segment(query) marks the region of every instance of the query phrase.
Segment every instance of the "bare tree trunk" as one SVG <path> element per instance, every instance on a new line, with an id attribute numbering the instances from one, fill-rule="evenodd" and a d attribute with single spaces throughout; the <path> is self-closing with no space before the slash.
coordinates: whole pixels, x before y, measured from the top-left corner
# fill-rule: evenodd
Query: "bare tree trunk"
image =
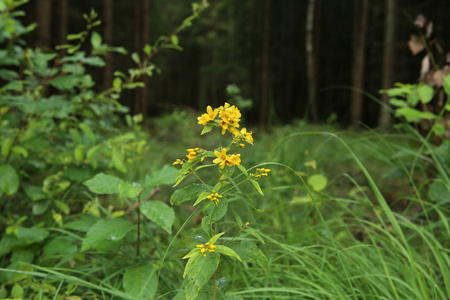
<path id="1" fill-rule="evenodd" d="M 51 9 L 51 0 L 37 0 L 35 9 L 36 17 L 36 21 L 38 25 L 36 29 L 36 34 L 35 47 L 49 47 L 51 42 L 51 31 L 50 29 L 52 12 Z"/>
<path id="2" fill-rule="evenodd" d="M 68 4 L 68 0 L 57 0 L 53 2 L 54 8 L 54 17 L 52 29 L 52 34 L 54 38 L 52 46 L 62 45 L 66 43 L 67 29 L 67 20 Z M 58 50 L 61 55 L 66 51 L 62 50 Z"/>
<path id="3" fill-rule="evenodd" d="M 305 42 L 306 48 L 307 72 L 308 90 L 308 102 L 309 110 L 311 114 L 311 118 L 313 122 L 317 122 L 318 118 L 317 108 L 316 103 L 317 83 L 317 79 L 315 64 L 316 64 L 314 50 L 314 19 L 316 0 L 308 0 L 308 4 L 306 22 L 306 38 Z"/>
<path id="4" fill-rule="evenodd" d="M 103 36 L 104 42 L 111 47 L 113 43 L 112 39 L 113 27 L 113 0 L 103 0 L 104 22 L 104 29 Z M 105 66 L 103 70 L 103 85 L 105 89 L 112 87 L 113 73 L 113 55 L 110 51 L 105 58 Z"/>
<path id="5" fill-rule="evenodd" d="M 393 84 L 394 61 L 394 57 L 395 29 L 395 22 L 396 0 L 386 0 L 386 8 L 385 31 L 384 48 L 382 88 L 387 89 L 391 88 Z M 390 121 L 390 115 L 389 111 L 382 107 L 380 107 L 380 111 L 378 123 L 378 126 L 388 125 Z M 382 94 L 381 98 L 383 102 L 387 105 L 389 105 L 389 98 L 386 94 Z"/>
<path id="6" fill-rule="evenodd" d="M 362 111 L 362 102 L 363 96 L 362 91 L 364 88 L 364 76 L 365 54 L 365 37 L 367 29 L 368 13 L 368 0 L 355 0 L 355 11 L 353 55 L 352 78 L 352 85 L 354 89 L 351 94 L 351 125 L 353 128 L 357 128 L 361 119 Z M 358 4 L 362 1 L 362 7 Z"/>
<path id="7" fill-rule="evenodd" d="M 141 14 L 140 15 L 141 8 L 140 3 L 141 5 L 141 0 L 134 0 L 133 3 L 134 10 L 133 11 L 133 27 L 134 25 L 133 34 L 134 40 L 133 51 L 141 55 L 141 42 L 140 44 L 141 36 L 141 22 L 140 18 Z M 141 89 L 138 88 L 133 90 L 133 113 L 137 114 L 141 113 L 141 100 L 142 94 Z"/>
<path id="8" fill-rule="evenodd" d="M 262 67 L 262 77 L 261 96 L 260 119 L 260 126 L 265 127 L 267 123 L 268 109 L 268 90 L 269 56 L 269 52 L 270 30 L 270 0 L 265 0 L 264 15 L 264 39 L 263 44 Z"/>
<path id="9" fill-rule="evenodd" d="M 150 14 L 150 0 L 143 0 L 142 15 L 142 32 L 141 49 L 147 44 L 149 44 Z M 143 116 L 144 122 L 147 116 L 148 98 L 147 100 L 148 94 L 148 90 L 147 86 L 148 82 L 148 78 L 145 74 L 142 80 L 143 80 L 144 86 L 141 91 L 141 112 Z"/>

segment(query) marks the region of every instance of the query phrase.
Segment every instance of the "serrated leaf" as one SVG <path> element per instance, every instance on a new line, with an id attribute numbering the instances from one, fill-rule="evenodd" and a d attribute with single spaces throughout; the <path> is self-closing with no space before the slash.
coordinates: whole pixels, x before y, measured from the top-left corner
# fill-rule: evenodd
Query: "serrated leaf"
<path id="1" fill-rule="evenodd" d="M 123 173 L 127 173 L 127 169 L 124 163 L 124 161 L 123 154 L 118 149 L 114 148 L 112 151 L 112 160 L 114 165 L 116 169 Z"/>
<path id="2" fill-rule="evenodd" d="M 241 258 L 239 256 L 235 251 L 230 248 L 223 245 L 216 245 L 215 252 L 229 256 L 233 257 L 237 259 L 242 262 Z"/>
<path id="3" fill-rule="evenodd" d="M 310 186 L 311 186 L 313 190 L 318 192 L 324 190 L 327 185 L 327 178 L 324 176 L 320 174 L 317 174 L 310 176 L 307 181 Z"/>
<path id="4" fill-rule="evenodd" d="M 171 205 L 179 205 L 184 202 L 197 198 L 200 194 L 208 189 L 204 186 L 199 184 L 192 184 L 190 185 L 185 187 L 181 189 L 175 191 L 171 197 L 170 200 Z"/>
<path id="5" fill-rule="evenodd" d="M 91 227 L 83 240 L 81 250 L 82 251 L 95 247 L 105 240 L 114 241 L 119 241 L 125 237 L 125 236 L 133 226 L 132 222 L 122 219 L 115 219 L 107 220 L 101 219 Z"/>
<path id="6" fill-rule="evenodd" d="M 156 269 L 152 266 L 149 265 L 139 266 L 140 267 L 131 268 L 126 270 L 123 279 L 123 285 L 126 293 L 134 299 L 139 300 L 152 299 L 155 294 L 157 290 L 157 274 Z"/>
<path id="7" fill-rule="evenodd" d="M 166 204 L 160 201 L 149 201 L 141 204 L 140 209 L 143 214 L 153 222 L 160 226 L 170 234 L 172 225 L 175 219 L 175 214 L 173 209 Z"/>
<path id="8" fill-rule="evenodd" d="M 263 193 L 259 184 L 256 180 L 250 179 L 251 182 L 259 193 L 262 195 L 264 195 L 264 193 Z"/>
<path id="9" fill-rule="evenodd" d="M 185 294 L 186 300 L 191 300 L 195 299 L 198 295 L 203 286 L 206 284 L 216 271 L 220 261 L 220 255 L 213 253 L 209 253 L 205 256 L 200 255 L 198 260 L 195 263 L 191 271 L 187 273 L 187 279 L 185 287 Z"/>
<path id="10" fill-rule="evenodd" d="M 98 194 L 116 194 L 120 191 L 118 191 L 118 187 L 123 181 L 115 176 L 107 175 L 103 173 L 99 173 L 91 179 L 84 182 L 84 185 L 88 187 L 91 192 Z"/>
<path id="11" fill-rule="evenodd" d="M 121 197 L 131 198 L 135 197 L 139 195 L 143 189 L 142 187 L 136 184 L 135 185 L 123 182 L 121 182 L 118 188 L 120 198 Z"/>
<path id="12" fill-rule="evenodd" d="M 156 186 L 173 184 L 177 175 L 178 171 L 179 170 L 174 167 L 169 165 L 165 165 L 159 170 L 151 173 L 150 176 L 146 176 L 144 186 L 147 188 L 152 188 Z"/>
<path id="13" fill-rule="evenodd" d="M 18 175 L 16 171 L 11 165 L 7 164 L 5 165 L 1 165 L 0 168 L 0 195 L 2 191 L 4 193 L 7 195 L 12 195 L 16 193 L 19 187 L 20 183 L 20 181 Z"/>

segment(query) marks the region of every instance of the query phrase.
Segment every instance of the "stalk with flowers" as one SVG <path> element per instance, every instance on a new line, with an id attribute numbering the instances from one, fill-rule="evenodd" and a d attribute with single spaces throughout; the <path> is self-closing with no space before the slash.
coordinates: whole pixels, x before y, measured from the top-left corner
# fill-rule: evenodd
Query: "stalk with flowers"
<path id="1" fill-rule="evenodd" d="M 258 168 L 251 174 L 241 163 L 241 154 L 236 152 L 247 144 L 253 145 L 253 133 L 245 128 L 240 129 L 241 113 L 236 106 L 225 103 L 224 105 L 214 109 L 208 105 L 207 111 L 198 118 L 198 123 L 204 126 L 201 134 L 206 134 L 216 128 L 219 132 L 219 146 L 215 149 L 209 150 L 196 147 L 188 149 L 186 158 L 176 160 L 173 165 L 181 166 L 175 181 L 175 187 L 189 176 L 194 176 L 201 183 L 188 186 L 175 193 L 171 199 L 172 204 L 195 199 L 194 205 L 197 211 L 202 209 L 203 215 L 201 226 L 208 236 L 209 240 L 196 245 L 183 259 L 188 259 L 182 278 L 187 278 L 184 289 L 177 297 L 181 299 L 192 299 L 212 296 L 215 300 L 218 289 L 216 283 L 216 276 L 222 256 L 231 257 L 240 261 L 244 260 L 248 257 L 252 257 L 252 263 L 256 261 L 264 268 L 266 258 L 253 242 L 234 242 L 239 234 L 244 232 L 253 236 L 262 243 L 265 243 L 256 230 L 250 227 L 248 222 L 244 224 L 239 215 L 233 210 L 239 229 L 238 235 L 231 238 L 225 236 L 226 232 L 218 233 L 220 226 L 217 222 L 228 213 L 228 199 L 242 199 L 254 206 L 251 200 L 248 196 L 239 193 L 238 186 L 246 182 L 251 182 L 258 192 L 263 194 L 258 182 L 259 178 L 269 175 L 270 169 Z M 211 183 L 200 175 L 204 168 L 217 168 L 217 176 Z M 231 138 L 228 144 L 222 145 L 228 134 Z M 212 279 L 212 289 L 205 285 Z M 240 169 L 240 174 L 234 176 L 236 169 Z"/>

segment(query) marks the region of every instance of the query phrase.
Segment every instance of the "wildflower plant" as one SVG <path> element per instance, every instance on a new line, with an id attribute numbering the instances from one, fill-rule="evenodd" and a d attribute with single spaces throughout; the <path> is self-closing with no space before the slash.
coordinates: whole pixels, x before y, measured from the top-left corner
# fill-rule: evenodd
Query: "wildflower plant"
<path id="1" fill-rule="evenodd" d="M 212 291 L 214 300 L 218 289 L 216 283 L 217 270 L 223 257 L 231 257 L 241 262 L 249 256 L 258 257 L 259 263 L 264 269 L 266 258 L 254 243 L 234 243 L 240 233 L 244 232 L 253 236 L 258 240 L 264 243 L 262 238 L 255 229 L 248 227 L 249 223 L 243 223 L 241 217 L 233 210 L 239 231 L 233 238 L 226 237 L 226 232 L 217 233 L 221 227 L 218 222 L 226 215 L 230 207 L 228 199 L 247 201 L 255 208 L 253 203 L 249 197 L 239 192 L 238 186 L 246 182 L 251 182 L 258 192 L 263 195 L 258 180 L 268 175 L 271 170 L 266 168 L 258 168 L 252 173 L 241 164 L 241 154 L 237 152 L 248 144 L 253 145 L 253 133 L 245 128 L 240 129 L 241 113 L 236 106 L 225 103 L 224 105 L 214 109 L 208 105 L 206 112 L 198 118 L 198 124 L 205 126 L 200 134 L 205 134 L 217 129 L 219 136 L 219 146 L 214 149 L 188 148 L 186 158 L 177 159 L 173 164 L 181 167 L 176 177 L 174 186 L 178 186 L 182 181 L 189 177 L 195 177 L 201 184 L 191 184 L 175 192 L 171 198 L 171 203 L 176 204 L 195 199 L 193 204 L 196 209 L 195 213 L 201 210 L 203 214 L 201 228 L 210 239 L 196 245 L 183 259 L 188 259 L 183 276 L 186 280 L 184 290 L 178 295 L 179 299 L 194 299 L 209 295 L 211 291 L 206 284 L 212 278 Z M 216 168 L 217 177 L 208 176 L 211 181 L 206 180 L 201 174 L 205 168 Z"/>

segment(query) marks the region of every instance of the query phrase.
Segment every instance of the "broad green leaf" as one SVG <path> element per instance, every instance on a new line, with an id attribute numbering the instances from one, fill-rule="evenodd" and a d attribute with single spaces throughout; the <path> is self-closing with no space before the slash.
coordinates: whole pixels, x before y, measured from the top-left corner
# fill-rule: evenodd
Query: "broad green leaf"
<path id="1" fill-rule="evenodd" d="M 157 286 L 158 282 L 157 277 L 157 271 L 153 266 L 149 265 L 142 266 L 131 268 L 126 270 L 123 279 L 123 286 L 126 293 L 134 299 L 141 300 L 152 299 L 155 294 L 157 290 Z"/>
<path id="2" fill-rule="evenodd" d="M 248 226 L 244 229 L 244 232 L 246 232 L 250 234 L 256 238 L 262 243 L 265 244 L 264 240 L 262 238 L 258 232 L 254 229 Z"/>
<path id="3" fill-rule="evenodd" d="M 98 218 L 90 214 L 84 214 L 80 216 L 80 218 L 74 221 L 64 224 L 63 228 L 75 230 L 83 232 L 87 232 L 98 220 Z"/>
<path id="4" fill-rule="evenodd" d="M 77 162 L 82 162 L 84 158 L 84 150 L 86 146 L 84 145 L 77 145 L 74 150 L 74 157 Z"/>
<path id="5" fill-rule="evenodd" d="M 448 74 L 448 75 L 444 77 L 443 81 L 443 85 L 445 92 L 449 97 L 450 95 L 450 74 Z"/>
<path id="6" fill-rule="evenodd" d="M 36 201 L 44 199 L 45 199 L 49 196 L 47 194 L 43 192 L 42 188 L 38 186 L 28 185 L 27 184 L 24 188 L 25 193 L 32 201 Z"/>
<path id="7" fill-rule="evenodd" d="M 123 173 L 127 173 L 127 169 L 124 163 L 124 161 L 123 154 L 118 149 L 114 148 L 112 151 L 112 160 L 114 165 L 116 169 Z"/>
<path id="8" fill-rule="evenodd" d="M 94 133 L 88 124 L 84 123 L 80 123 L 79 126 L 84 133 L 93 144 L 95 144 L 96 140 Z"/>
<path id="9" fill-rule="evenodd" d="M 77 86 L 82 80 L 81 76 L 77 74 L 72 74 L 70 75 L 69 75 L 58 77 L 50 82 L 50 86 L 51 85 L 56 88 L 62 90 L 70 90 Z"/>
<path id="10" fill-rule="evenodd" d="M 77 253 L 78 247 L 72 242 L 66 238 L 62 237 L 58 237 L 58 238 L 53 239 L 49 242 L 43 247 L 44 255 L 48 258 L 58 255 L 65 257 L 69 256 L 74 255 Z"/>
<path id="11" fill-rule="evenodd" d="M 428 198 L 435 203 L 444 203 L 448 201 L 450 201 L 450 191 L 443 181 L 438 180 L 434 180 L 429 186 L 428 191 Z"/>
<path id="12" fill-rule="evenodd" d="M 94 31 L 91 35 L 91 44 L 93 49 L 96 49 L 100 47 L 102 43 L 102 38 L 100 34 Z"/>
<path id="13" fill-rule="evenodd" d="M 139 56 L 135 51 L 134 53 L 132 53 L 131 57 L 134 62 L 139 65 L 141 62 L 141 60 Z"/>
<path id="14" fill-rule="evenodd" d="M 4 139 L 1 146 L 1 152 L 2 156 L 6 157 L 9 153 L 12 145 L 13 143 L 13 138 L 9 137 L 8 137 Z"/>
<path id="15" fill-rule="evenodd" d="M 16 283 L 13 287 L 11 291 L 11 295 L 13 298 L 14 299 L 23 299 L 24 291 L 20 284 Z"/>
<path id="16" fill-rule="evenodd" d="M 133 224 L 127 220 L 121 219 L 113 219 L 109 220 L 101 219 L 90 228 L 82 242 L 81 252 L 91 248 L 95 247 L 100 244 L 104 240 L 115 241 L 119 241 L 125 237 L 125 236 L 133 226 Z"/>
<path id="17" fill-rule="evenodd" d="M 137 185 L 129 184 L 130 183 L 120 182 L 118 189 L 120 198 L 121 197 L 132 198 L 138 196 L 143 189 L 143 188 Z"/>
<path id="18" fill-rule="evenodd" d="M 207 191 L 201 193 L 200 194 L 193 205 L 194 206 L 198 205 L 200 203 L 207 198 L 207 196 L 211 194 L 211 192 Z"/>
<path id="19" fill-rule="evenodd" d="M 242 173 L 247 177 L 248 177 L 248 173 L 246 168 L 245 167 L 241 165 L 237 165 L 237 166 Z"/>
<path id="20" fill-rule="evenodd" d="M 160 170 L 153 172 L 148 176 L 146 176 L 144 186 L 148 188 L 152 188 L 156 186 L 173 184 L 178 171 L 175 167 L 168 165 L 164 165 Z"/>
<path id="21" fill-rule="evenodd" d="M 196 298 L 202 288 L 209 280 L 214 274 L 219 264 L 220 260 L 220 255 L 215 253 L 208 253 L 206 257 L 200 256 L 193 267 L 190 272 L 187 273 L 187 279 L 185 287 L 185 294 L 186 300 L 192 300 Z"/>
<path id="22" fill-rule="evenodd" d="M 88 57 L 83 60 L 83 61 L 85 64 L 96 67 L 104 67 L 106 64 L 104 60 L 102 58 L 98 57 Z"/>
<path id="23" fill-rule="evenodd" d="M 26 148 L 19 146 L 13 146 L 12 148 L 12 152 L 19 155 L 22 155 L 23 158 L 27 158 L 28 156 L 28 150 Z"/>
<path id="24" fill-rule="evenodd" d="M 61 210 L 64 214 L 68 215 L 70 212 L 70 208 L 68 204 L 59 200 L 54 200 L 53 202 L 56 207 Z"/>
<path id="25" fill-rule="evenodd" d="M 216 247 L 215 252 L 229 256 L 233 257 L 237 259 L 242 262 L 241 258 L 239 256 L 235 251 L 230 248 L 223 245 L 216 245 Z"/>
<path id="26" fill-rule="evenodd" d="M 226 233 L 224 232 L 217 234 L 212 237 L 211 238 L 208 242 L 210 244 L 216 244 L 217 240 L 224 234 Z"/>
<path id="27" fill-rule="evenodd" d="M 120 191 L 118 191 L 118 187 L 123 181 L 115 176 L 107 175 L 103 173 L 99 173 L 91 179 L 84 182 L 84 185 L 88 187 L 91 192 L 98 194 L 116 194 Z"/>
<path id="28" fill-rule="evenodd" d="M 263 253 L 257 246 L 255 243 L 251 242 L 242 242 L 242 243 L 235 245 L 237 244 L 230 245 L 230 249 L 231 247 L 239 256 L 242 260 L 242 261 L 259 265 L 267 274 L 268 265 L 268 261 L 266 257 Z"/>
<path id="29" fill-rule="evenodd" d="M 433 96 L 434 90 L 431 86 L 424 84 L 420 84 L 417 90 L 418 97 L 419 97 L 421 102 L 427 104 L 425 103 L 429 103 L 432 100 Z"/>
<path id="30" fill-rule="evenodd" d="M 37 201 L 39 202 L 35 202 L 32 206 L 32 213 L 35 215 L 40 215 L 46 212 L 48 209 L 50 205 L 50 201 Z"/>
<path id="31" fill-rule="evenodd" d="M 202 130 L 201 135 L 205 134 L 211 131 L 215 126 L 214 127 L 213 123 L 207 123 Z"/>
<path id="32" fill-rule="evenodd" d="M 404 100 L 395 98 L 391 98 L 390 100 L 389 98 L 389 103 L 394 106 L 399 107 L 403 107 L 408 106 L 408 103 Z"/>
<path id="33" fill-rule="evenodd" d="M 320 174 L 317 174 L 310 176 L 307 181 L 310 186 L 311 186 L 313 190 L 318 192 L 324 190 L 327 185 L 327 178 L 324 176 Z"/>
<path id="34" fill-rule="evenodd" d="M 423 112 L 410 107 L 403 107 L 396 110 L 396 116 L 403 116 L 409 122 L 418 122 L 422 119 L 435 119 L 438 117 L 434 114 L 429 112 Z"/>
<path id="35" fill-rule="evenodd" d="M 163 202 L 159 201 L 150 201 L 141 203 L 140 208 L 141 212 L 148 218 L 152 221 L 160 226 L 170 234 L 172 225 L 175 219 L 175 214 L 173 209 Z"/>
<path id="36" fill-rule="evenodd" d="M 256 180 L 250 179 L 251 182 L 259 193 L 262 195 L 264 195 L 259 184 Z"/>
<path id="37" fill-rule="evenodd" d="M 183 277 L 184 279 L 189 272 L 190 272 L 202 255 L 200 251 L 201 250 L 197 248 L 193 250 L 186 256 L 182 258 L 184 259 L 185 258 L 189 258 L 189 259 L 185 267 L 183 275 Z M 192 255 L 189 255 L 190 254 Z"/>
<path id="38" fill-rule="evenodd" d="M 208 204 L 205 210 L 205 217 L 203 217 L 201 226 L 203 230 L 208 234 L 209 230 L 211 223 L 219 221 L 226 213 L 228 209 L 228 201 L 226 197 L 222 197 L 217 205 L 211 202 Z"/>
<path id="39" fill-rule="evenodd" d="M 223 181 L 223 180 L 227 179 L 232 176 L 235 170 L 235 166 L 233 164 L 233 166 L 222 169 L 221 174 L 222 174 L 219 180 L 219 181 Z"/>
<path id="40" fill-rule="evenodd" d="M 207 189 L 205 186 L 198 184 L 192 184 L 190 185 L 185 187 L 181 189 L 175 191 L 171 197 L 170 200 L 171 205 L 179 205 L 184 202 L 197 198 L 201 193 L 207 191 Z"/>
<path id="41" fill-rule="evenodd" d="M 28 242 L 26 243 L 35 242 L 41 242 L 45 240 L 48 237 L 49 233 L 46 229 L 42 228 L 34 227 L 30 228 L 20 227 L 16 235 L 19 239 Z"/>
<path id="42" fill-rule="evenodd" d="M 0 168 L 0 195 L 2 191 L 4 193 L 7 195 L 12 195 L 16 193 L 19 187 L 20 183 L 18 175 L 16 171 L 11 165 L 7 164 L 5 165 L 1 165 Z"/>
<path id="43" fill-rule="evenodd" d="M 73 128 L 71 128 L 70 130 L 69 128 L 69 133 L 74 143 L 78 145 L 78 144 L 82 144 L 82 139 L 80 134 L 79 131 Z"/>
<path id="44" fill-rule="evenodd" d="M 195 248 L 193 249 L 187 254 L 183 257 L 181 258 L 183 259 L 187 259 L 192 257 L 196 255 L 196 253 L 200 253 L 201 252 L 199 248 Z"/>

